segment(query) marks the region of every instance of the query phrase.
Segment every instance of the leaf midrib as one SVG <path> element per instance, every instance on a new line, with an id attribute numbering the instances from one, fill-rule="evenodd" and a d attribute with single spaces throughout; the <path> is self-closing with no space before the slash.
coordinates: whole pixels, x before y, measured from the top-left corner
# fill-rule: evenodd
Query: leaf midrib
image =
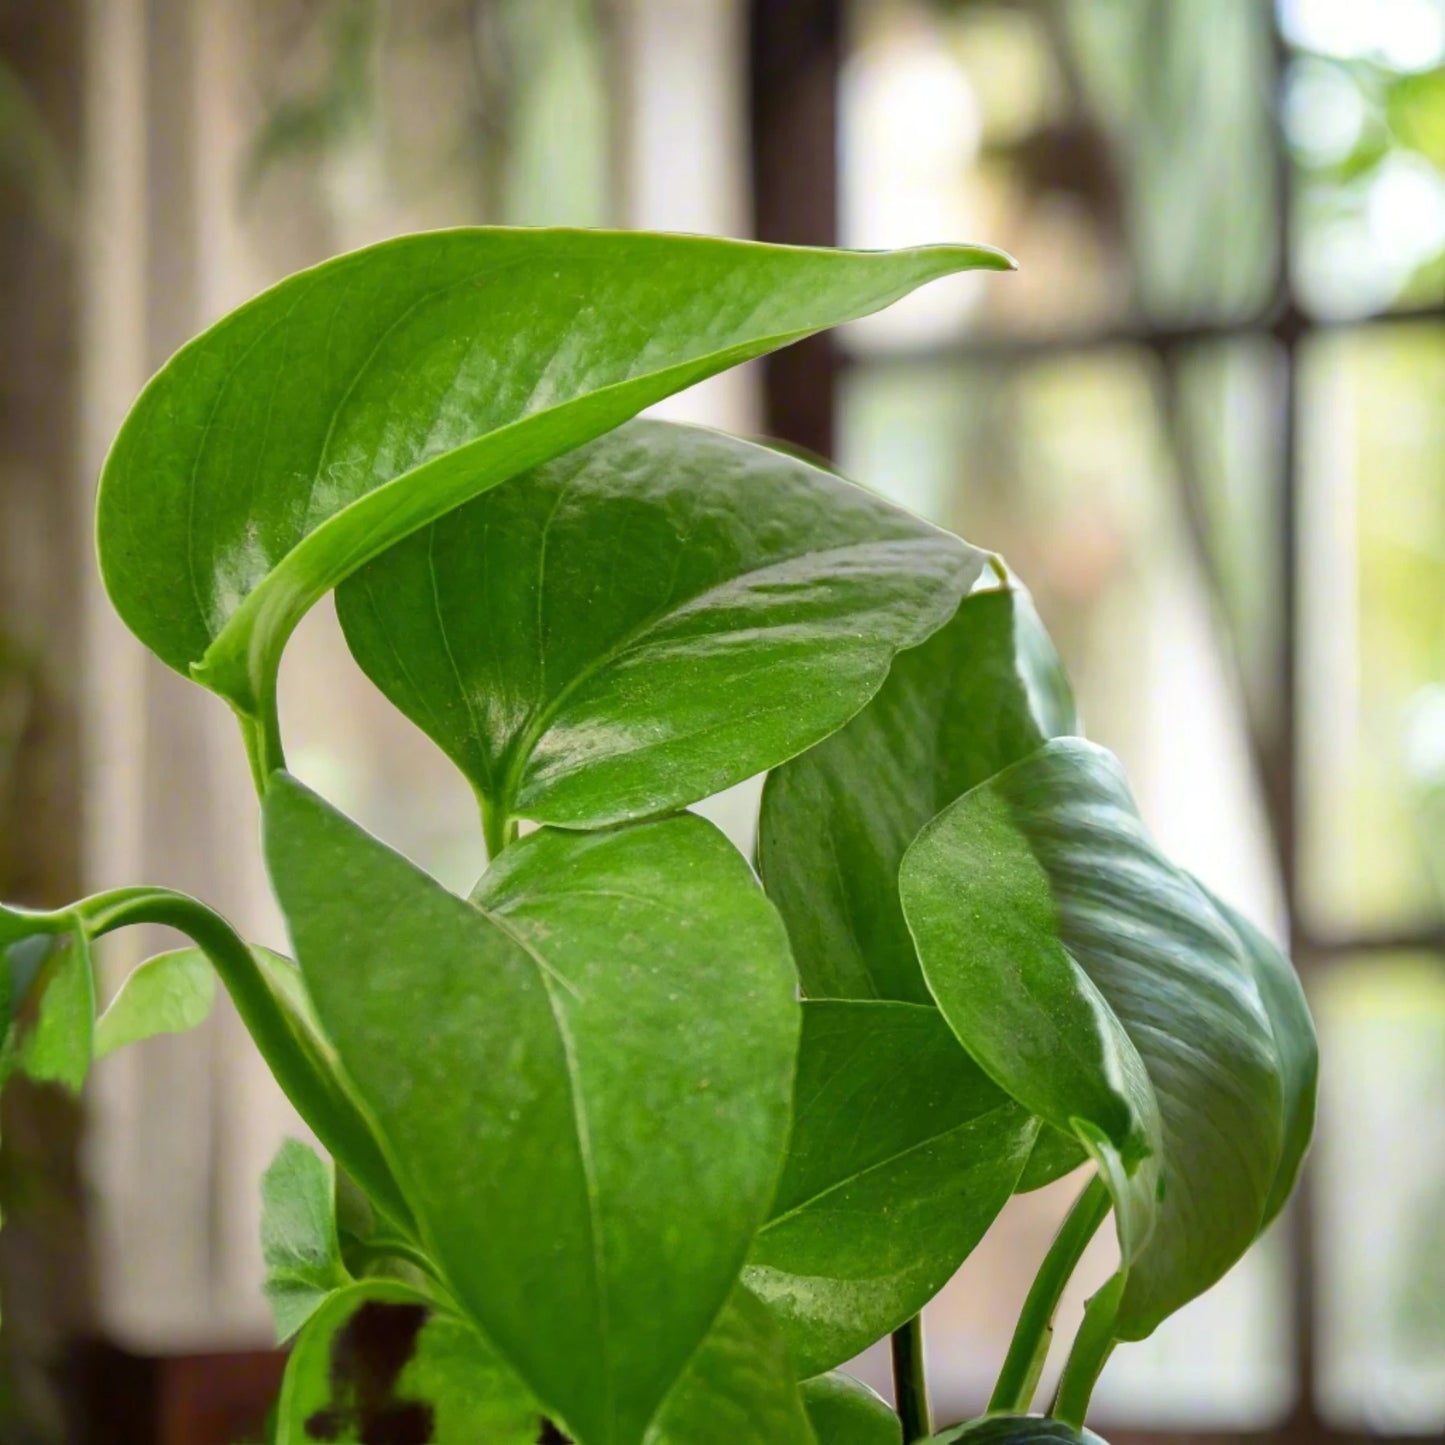
<path id="1" fill-rule="evenodd" d="M 809 558 L 856 552 L 887 542 L 927 542 L 935 539 L 924 532 L 917 535 L 868 539 L 830 548 L 798 550 L 715 583 L 680 599 L 673 598 L 635 625 L 603 653 L 586 663 L 538 712 L 531 723 L 519 734 L 496 802 L 509 817 L 532 755 L 574 693 L 638 646 L 666 620 L 683 612 L 744 579 Z"/>
<path id="2" fill-rule="evenodd" d="M 546 996 L 556 1032 L 567 1063 L 569 1093 L 575 1133 L 586 1186 L 586 1213 L 597 1304 L 598 1343 L 602 1369 L 606 1421 L 611 1430 L 616 1416 L 615 1385 L 611 1361 L 610 1318 L 606 1280 L 606 1252 L 599 1218 L 598 1189 L 595 1160 L 592 1152 L 590 1122 L 580 1090 L 580 1072 L 574 1040 L 555 987 L 560 986 L 580 1002 L 582 997 L 573 985 L 548 962 L 525 935 L 501 914 L 474 902 L 477 912 L 519 947 L 536 968 Z"/>
<path id="3" fill-rule="evenodd" d="M 805 1200 L 768 1220 L 758 1233 L 761 1239 L 771 1230 L 809 1209 L 836 1192 L 906 1159 L 924 1149 L 945 1141 L 996 1115 L 1012 1112 L 1024 1113 L 1022 1107 L 1012 1100 L 1007 1099 L 970 1119 L 929 1136 L 827 1186 Z M 1040 1121 L 1036 1117 L 1031 1120 L 1036 1135 Z M 1028 1161 L 1026 1151 L 1019 1169 Z"/>

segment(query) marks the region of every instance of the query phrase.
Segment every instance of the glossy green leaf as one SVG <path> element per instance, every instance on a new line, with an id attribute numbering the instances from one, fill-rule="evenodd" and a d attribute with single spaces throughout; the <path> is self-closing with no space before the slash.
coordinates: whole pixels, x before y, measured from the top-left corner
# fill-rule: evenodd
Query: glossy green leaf
<path id="1" fill-rule="evenodd" d="M 1219 898 L 1212 899 L 1241 941 L 1270 1021 L 1281 1078 L 1284 1136 L 1280 1159 L 1266 1206 L 1262 1227 L 1267 1226 L 1278 1215 L 1292 1193 L 1314 1132 L 1319 1066 L 1317 1035 L 1299 977 L 1287 957 L 1252 922 Z"/>
<path id="2" fill-rule="evenodd" d="M 203 951 L 193 948 L 163 953 L 140 964 L 130 974 L 96 1023 L 95 1054 L 100 1058 L 122 1047 L 163 1033 L 181 1033 L 199 1026 L 209 1015 L 217 992 L 214 969 Z"/>
<path id="3" fill-rule="evenodd" d="M 10 950 L 13 982 L 17 963 L 22 974 L 33 972 L 33 980 L 20 997 L 0 1066 L 0 1078 L 18 1069 L 37 1083 L 52 1083 L 79 1094 L 94 1056 L 95 1020 L 94 974 L 89 941 L 83 929 L 78 927 L 60 939 L 47 939 L 44 946 L 26 941 Z"/>
<path id="4" fill-rule="evenodd" d="M 396 1281 L 370 1280 L 344 1288 L 327 1297 L 305 1325 L 290 1353 L 277 1412 L 275 1445 L 526 1445 L 545 1439 L 542 1414 L 518 1380 L 469 1324 L 438 1309 L 429 1298 Z"/>
<path id="5" fill-rule="evenodd" d="M 770 1306 L 783 1329 L 800 1376 L 810 1376 L 844 1362 L 916 1314 L 956 1271 L 1008 1200 L 1035 1139 L 1038 1122 L 997 1088 L 967 1055 L 936 1008 L 884 1001 L 823 1001 L 805 1003 L 791 1147 L 770 1218 L 753 1247 L 744 1279 Z"/>
<path id="6" fill-rule="evenodd" d="M 1122 771 L 1110 754 L 1079 739 L 1055 740 L 961 798 L 925 829 L 903 860 L 902 899 L 931 989 L 962 1042 L 1004 1089 L 1058 1129 L 1072 1129 L 1095 1157 L 1112 1192 L 1128 1281 L 1114 1323 L 1117 1338 L 1139 1338 L 1221 1277 L 1257 1235 L 1282 1155 L 1282 1085 L 1271 1026 L 1242 940 L 1200 887 L 1159 853 L 1140 821 Z"/>
<path id="7" fill-rule="evenodd" d="M 759 833 L 760 865 L 767 889 L 785 919 L 806 994 L 815 997 L 878 997 L 932 1003 L 898 899 L 897 873 L 904 852 L 926 823 L 956 798 L 1052 736 L 1077 730 L 1071 695 L 1056 655 L 1025 591 L 1012 585 L 970 594 L 950 622 L 925 643 L 899 656 L 884 687 L 864 710 L 833 737 L 770 774 L 765 787 Z"/>
<path id="8" fill-rule="evenodd" d="M 101 564 L 112 600 L 132 631 L 174 668 L 187 669 L 244 710 L 255 710 L 273 683 L 283 642 L 308 607 L 364 561 L 493 485 L 606 432 L 650 404 L 712 374 L 810 333 L 877 310 L 929 280 L 964 269 L 1007 269 L 1008 258 L 985 247 L 954 246 L 885 253 L 804 250 L 694 237 L 559 230 L 469 229 L 400 237 L 301 272 L 244 305 L 181 350 L 148 385 L 120 432 L 102 476 L 99 515 Z"/>
<path id="9" fill-rule="evenodd" d="M 709 1334 L 663 1404 L 645 1438 L 645 1445 L 738 1445 L 744 1441 L 770 1445 L 816 1445 L 785 1342 L 764 1306 L 741 1287 L 735 1289 Z"/>
<path id="10" fill-rule="evenodd" d="M 864 1383 L 845 1373 L 835 1371 L 806 1381 L 801 1388 L 805 1406 L 818 1445 L 902 1445 L 902 1430 L 899 1418 L 887 1403 Z"/>
<path id="11" fill-rule="evenodd" d="M 718 432 L 640 420 L 475 500 L 370 563 L 338 589 L 338 611 L 353 653 L 369 676 L 458 763 L 494 814 L 589 827 L 657 813 L 698 800 L 789 758 L 839 727 L 879 688 L 898 649 L 915 645 L 948 619 L 984 565 L 984 554 L 818 467 Z"/>
<path id="12" fill-rule="evenodd" d="M 276 775 L 265 799 L 267 861 L 316 1010 L 386 1142 L 427 1244 L 460 1300 L 539 1398 L 591 1445 L 635 1443 L 727 1296 L 771 1197 L 786 1140 L 799 1013 L 784 930 L 741 857 L 710 824 L 690 815 L 605 833 L 580 835 L 544 830 L 512 846 L 482 879 L 475 904 L 456 898 L 284 775 Z"/>
<path id="13" fill-rule="evenodd" d="M 283 1343 L 300 1329 L 331 1292 L 351 1282 L 342 1262 L 336 1224 L 334 1167 L 301 1141 L 287 1139 L 281 1146 L 261 1179 L 261 1245 L 266 1274 L 263 1289 L 274 1316 L 278 1343 Z"/>
<path id="14" fill-rule="evenodd" d="M 927 1445 L 1106 1445 L 1103 1439 L 1088 1429 L 1078 1429 L 1052 1417 L 1032 1415 L 1001 1415 L 987 1416 L 952 1427 L 932 1437 Z"/>

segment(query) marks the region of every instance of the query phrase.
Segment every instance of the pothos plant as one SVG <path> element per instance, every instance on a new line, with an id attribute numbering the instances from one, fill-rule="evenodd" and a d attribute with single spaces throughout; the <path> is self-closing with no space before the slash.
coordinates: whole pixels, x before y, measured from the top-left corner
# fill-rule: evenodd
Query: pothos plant
<path id="1" fill-rule="evenodd" d="M 636 414 L 707 375 L 880 308 L 935 277 L 1012 263 L 982 246 L 851 253 L 646 234 L 478 229 L 402 237 L 291 277 L 194 339 L 151 381 L 123 426 L 100 481 L 98 551 L 111 600 L 142 643 L 234 709 L 262 803 L 264 855 L 296 960 L 249 947 L 205 904 L 164 888 L 125 887 L 54 912 L 0 911 L 9 1015 L 3 1067 L 78 1088 L 95 1053 L 200 1018 L 217 974 L 285 1092 L 327 1153 L 288 1143 L 262 1180 L 267 1291 L 291 1352 L 273 1428 L 276 1441 L 626 1445 L 893 1445 L 931 1433 L 918 1316 L 1013 1196 L 1086 1167 L 1082 1189 L 1030 1290 L 987 1415 L 936 1439 L 1077 1439 L 1094 1382 L 1116 1342 L 1139 1340 L 1228 1271 L 1286 1202 L 1311 1133 L 1317 1052 L 1293 969 L 1257 929 L 1164 856 L 1144 829 L 1117 761 L 1082 737 L 1067 681 L 1027 593 L 1002 562 L 787 450 Z M 275 698 L 282 650 L 305 611 L 332 589 L 349 650 L 378 689 L 450 756 L 475 791 L 489 864 L 469 896 L 455 896 L 287 772 Z M 1031 1416 L 1059 1298 L 1088 1241 L 1112 1212 L 1120 1267 L 1091 1301 L 1046 1416 Z M 196 945 L 140 965 L 97 1022 L 90 948 L 100 935 L 140 922 L 173 925 Z M 689 804 L 765 771 L 756 868 Z M 898 1413 L 836 1367 L 892 1333 Z"/>

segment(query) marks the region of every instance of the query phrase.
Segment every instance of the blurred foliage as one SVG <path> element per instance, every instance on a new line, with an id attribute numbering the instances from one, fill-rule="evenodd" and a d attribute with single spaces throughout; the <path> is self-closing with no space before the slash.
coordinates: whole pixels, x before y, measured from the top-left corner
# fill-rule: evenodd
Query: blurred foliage
<path id="1" fill-rule="evenodd" d="M 63 150 L 21 76 L 0 55 L 0 198 L 8 215 L 23 209 L 31 212 L 50 235 L 58 239 L 70 240 L 75 226 L 77 204 L 74 184 Z"/>
<path id="2" fill-rule="evenodd" d="M 325 61 L 317 81 L 275 101 L 253 137 L 246 172 L 246 188 L 253 189 L 272 166 L 290 159 L 312 159 L 364 132 L 373 115 L 376 102 L 375 51 L 381 20 L 379 0 L 329 0 L 315 18 L 324 38 Z"/>
<path id="3" fill-rule="evenodd" d="M 332 164 L 367 146 L 384 165 L 390 186 L 400 196 L 444 170 L 449 191 L 475 194 L 478 213 L 468 219 L 514 223 L 597 224 L 608 219 L 608 58 L 617 0 L 432 0 L 404 7 L 384 0 L 293 0 L 281 26 L 297 62 L 284 66 L 253 138 L 243 181 L 248 196 L 277 166 Z M 465 100 L 442 117 L 442 135 L 427 127 L 420 146 L 408 141 L 418 94 L 406 82 L 436 74 L 440 62 L 460 54 L 469 60 L 470 80 Z"/>
<path id="4" fill-rule="evenodd" d="M 1004 61 L 1013 77 L 1029 76 L 1046 88 L 1027 125 L 990 138 L 987 154 L 1034 205 L 1049 197 L 1071 200 L 1086 210 L 1103 239 L 1125 258 L 1134 312 L 1165 322 L 1250 317 L 1270 301 L 1277 270 L 1275 160 L 1271 90 L 1273 58 L 1270 9 L 1260 0 L 930 0 L 968 52 L 971 33 L 990 32 L 989 63 L 998 63 L 1001 36 L 1013 49 L 1034 48 L 1038 57 Z M 989 80 L 980 72 L 973 78 L 989 109 Z"/>
<path id="5" fill-rule="evenodd" d="M 1376 58 L 1304 53 L 1291 66 L 1285 115 L 1297 176 L 1298 260 L 1302 290 L 1310 304 L 1327 313 L 1355 314 L 1396 306 L 1432 304 L 1445 300 L 1445 65 L 1417 71 L 1396 69 Z"/>

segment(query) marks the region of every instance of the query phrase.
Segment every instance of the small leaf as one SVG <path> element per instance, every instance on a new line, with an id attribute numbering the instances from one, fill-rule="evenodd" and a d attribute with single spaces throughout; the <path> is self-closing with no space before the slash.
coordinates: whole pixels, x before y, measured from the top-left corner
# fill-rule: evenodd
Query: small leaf
<path id="1" fill-rule="evenodd" d="M 897 649 L 915 645 L 947 619 L 984 564 L 983 554 L 820 468 L 720 433 L 659 422 L 635 422 L 472 502 L 381 556 L 340 587 L 337 608 L 354 657 L 389 698 L 446 750 L 497 814 L 588 828 L 670 810 L 717 792 L 797 753 L 846 722 L 882 684 Z"/>
<path id="2" fill-rule="evenodd" d="M 770 1220 L 757 1237 L 744 1280 L 767 1303 L 782 1327 L 800 1375 L 810 1376 L 845 1361 L 916 1314 L 953 1275 L 1010 1197 L 1038 1130 L 1036 1121 L 997 1088 L 968 1056 L 936 1009 L 915 1005 L 875 1001 L 805 1003 L 791 1145 Z"/>
<path id="3" fill-rule="evenodd" d="M 744 1288 L 737 1287 L 693 1359 L 667 1397 L 645 1437 L 645 1445 L 741 1445 L 742 1441 L 770 1445 L 816 1445 L 785 1343 L 767 1309 Z"/>
<path id="4" fill-rule="evenodd" d="M 45 962 L 58 946 L 57 936 L 50 932 L 32 933 L 33 925 L 21 914 L 0 908 L 0 1038 L 7 1037 L 12 1022 L 24 1003 L 31 987 Z"/>
<path id="5" fill-rule="evenodd" d="M 887 682 L 868 706 L 836 735 L 770 774 L 764 791 L 759 836 L 760 866 L 767 889 L 787 924 L 804 990 L 810 997 L 877 997 L 932 1004 L 898 898 L 897 871 L 905 851 L 926 823 L 959 796 L 1054 735 L 1077 730 L 1068 683 L 1026 591 L 1014 584 L 968 595 L 950 622 L 924 644 L 898 656 Z"/>
<path id="6" fill-rule="evenodd" d="M 1088 1429 L 1078 1429 L 1052 1417 L 1029 1415 L 991 1415 L 952 1427 L 932 1437 L 926 1445 L 1106 1445 L 1103 1439 Z"/>
<path id="7" fill-rule="evenodd" d="M 94 974 L 88 938 L 79 926 L 61 940 L 54 940 L 13 1024 L 12 1064 L 37 1083 L 54 1083 L 76 1094 L 81 1091 L 94 1054 L 95 1016 Z"/>
<path id="8" fill-rule="evenodd" d="M 1281 1065 L 1248 948 L 1197 883 L 1161 855 L 1143 828 L 1122 772 L 1111 755 L 1078 739 L 1053 741 L 966 795 L 926 828 L 904 858 L 901 895 L 930 986 L 962 1042 L 1001 1086 L 1056 1128 L 1072 1131 L 1096 1158 L 1113 1195 L 1127 1282 L 1115 1321 L 1116 1338 L 1137 1339 L 1220 1278 L 1257 1236 L 1281 1162 L 1283 1133 Z"/>
<path id="9" fill-rule="evenodd" d="M 133 970 L 96 1024 L 95 1055 L 100 1058 L 121 1047 L 163 1033 L 181 1033 L 199 1026 L 209 1016 L 216 994 L 215 972 L 203 951 L 193 948 L 161 954 L 142 963 Z"/>
<path id="10" fill-rule="evenodd" d="M 592 1445 L 634 1445 L 728 1295 L 770 1199 L 786 1140 L 798 1021 L 793 974 L 782 927 L 741 857 L 710 824 L 690 815 L 594 835 L 541 830 L 509 848 L 483 878 L 475 905 L 455 897 L 281 773 L 267 790 L 265 825 L 268 864 L 316 1010 L 387 1145 L 427 1245 L 463 1304 L 537 1397 Z"/>
<path id="11" fill-rule="evenodd" d="M 300 1141 L 285 1140 L 262 1177 L 261 1246 L 266 1272 L 264 1291 L 274 1314 L 278 1344 L 286 1342 L 304 1324 L 332 1291 L 351 1282 L 342 1264 L 335 1220 L 335 1178 L 333 1166 Z"/>
<path id="12" fill-rule="evenodd" d="M 843 1372 L 832 1372 L 806 1381 L 801 1387 L 804 1402 L 818 1445 L 902 1445 L 902 1428 L 899 1418 L 887 1403 L 864 1383 Z"/>
<path id="13" fill-rule="evenodd" d="M 394 1280 L 368 1280 L 331 1293 L 311 1315 L 290 1353 L 277 1410 L 275 1445 L 382 1445 L 533 1445 L 544 1436 L 540 1411 L 520 1383 L 469 1324 L 438 1309 L 428 1297 Z"/>
<path id="14" fill-rule="evenodd" d="M 670 393 L 816 331 L 875 311 L 927 281 L 962 270 L 1008 268 L 1008 258 L 987 248 L 960 245 L 880 254 L 813 250 L 683 236 L 502 228 L 452 230 L 396 238 L 295 275 L 232 313 L 181 350 L 148 385 L 121 429 L 102 475 L 97 537 L 108 594 L 131 629 L 170 666 L 195 676 L 248 712 L 273 685 L 284 642 L 305 610 L 358 566 L 476 494 L 604 433 Z"/>

